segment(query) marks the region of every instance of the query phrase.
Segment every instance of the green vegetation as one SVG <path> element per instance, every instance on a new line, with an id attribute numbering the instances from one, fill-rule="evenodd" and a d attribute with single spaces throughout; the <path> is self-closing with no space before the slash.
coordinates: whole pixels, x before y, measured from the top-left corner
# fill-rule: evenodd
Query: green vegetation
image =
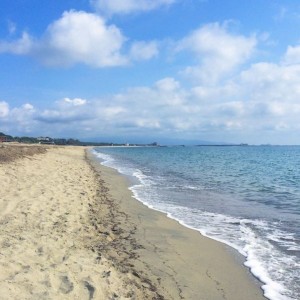
<path id="1" fill-rule="evenodd" d="M 21 137 L 14 137 L 0 132 L 0 142 L 15 142 L 31 144 L 46 144 L 59 145 L 92 146 L 157 146 L 159 145 L 155 142 L 150 144 L 142 144 L 144 145 L 136 144 L 121 144 L 117 143 L 97 142 L 83 142 L 77 139 L 70 138 L 68 139 L 61 138 L 41 137 L 29 137 L 25 136 Z"/>

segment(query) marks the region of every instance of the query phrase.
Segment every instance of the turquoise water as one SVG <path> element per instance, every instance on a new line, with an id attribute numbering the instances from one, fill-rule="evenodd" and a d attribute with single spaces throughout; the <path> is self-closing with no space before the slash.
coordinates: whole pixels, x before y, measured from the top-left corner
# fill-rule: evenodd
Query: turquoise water
<path id="1" fill-rule="evenodd" d="M 103 164 L 114 168 L 133 179 L 131 188 L 136 198 L 150 207 L 164 212 L 184 225 L 198 230 L 205 235 L 225 243 L 233 247 L 246 257 L 246 266 L 250 268 L 251 272 L 262 281 L 262 286 L 265 296 L 270 299 L 300 299 L 300 147 L 293 146 L 245 147 L 120 147 L 95 148 L 94 152 Z"/>

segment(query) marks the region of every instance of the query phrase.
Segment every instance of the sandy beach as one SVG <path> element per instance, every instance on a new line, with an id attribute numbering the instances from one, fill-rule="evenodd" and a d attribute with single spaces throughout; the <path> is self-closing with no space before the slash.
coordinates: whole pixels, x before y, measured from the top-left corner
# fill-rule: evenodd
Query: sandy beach
<path id="1" fill-rule="evenodd" d="M 242 266 L 242 258 L 229 247 L 202 236 L 197 232 L 184 227 L 160 213 L 149 209 L 133 198 L 126 179 L 113 170 L 102 166 L 95 160 L 84 147 L 26 147 L 12 152 L 17 146 L 0 147 L 0 178 L 1 182 L 0 197 L 0 299 L 202 299 L 207 300 L 230 299 L 264 299 L 259 282 L 255 280 L 246 268 Z"/>

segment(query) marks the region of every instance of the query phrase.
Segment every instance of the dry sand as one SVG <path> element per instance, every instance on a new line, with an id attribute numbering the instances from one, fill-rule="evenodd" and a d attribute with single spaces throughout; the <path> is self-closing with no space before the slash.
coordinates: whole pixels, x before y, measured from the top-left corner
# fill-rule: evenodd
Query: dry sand
<path id="1" fill-rule="evenodd" d="M 106 241 L 111 241 L 113 237 L 109 235 L 99 233 L 95 228 L 94 219 L 98 220 L 98 216 L 93 217 L 94 209 L 100 210 L 96 203 L 98 199 L 106 199 L 106 190 L 100 185 L 97 191 L 98 183 L 93 171 L 86 161 L 83 148 L 69 148 L 50 148 L 47 153 L 16 160 L 10 163 L 0 165 L 0 299 L 145 299 L 151 299 L 156 297 L 156 293 L 142 286 L 140 279 L 129 273 L 121 273 L 114 265 L 113 261 L 109 261 L 102 255 L 101 250 Z"/>
<path id="2" fill-rule="evenodd" d="M 264 299 L 257 283 L 240 263 L 239 258 L 223 245 L 203 237 L 195 231 L 187 229 L 160 213 L 151 210 L 132 198 L 125 178 L 93 161 L 92 166 L 88 164 L 85 155 L 85 149 L 80 147 L 47 147 L 47 152 L 43 154 L 45 147 L 36 147 L 44 150 L 32 150 L 31 156 L 19 154 L 15 155 L 19 159 L 6 163 L 0 162 L 0 299 L 209 299 L 213 300 L 224 299 Z M 0 158 L 4 152 L 5 148 L 0 148 Z"/>

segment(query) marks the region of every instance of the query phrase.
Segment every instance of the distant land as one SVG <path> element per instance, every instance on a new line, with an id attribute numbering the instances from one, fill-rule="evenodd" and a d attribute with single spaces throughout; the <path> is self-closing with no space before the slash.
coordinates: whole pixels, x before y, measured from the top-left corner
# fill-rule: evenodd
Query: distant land
<path id="1" fill-rule="evenodd" d="M 85 146 L 141 146 L 164 147 L 179 146 L 183 147 L 187 146 L 206 147 L 214 146 L 217 147 L 227 147 L 240 146 L 244 147 L 251 146 L 259 146 L 263 147 L 272 146 L 284 146 L 286 145 L 263 144 L 254 145 L 246 143 L 226 143 L 222 142 L 200 141 L 186 141 L 186 144 L 181 142 L 176 143 L 172 139 L 172 143 L 168 140 L 164 143 L 153 142 L 147 143 L 139 142 L 135 143 L 133 142 L 127 143 L 123 143 L 119 141 L 116 142 L 114 141 L 109 142 L 105 141 L 84 141 L 74 138 L 54 138 L 46 136 L 35 137 L 25 136 L 16 136 L 8 135 L 0 131 L 0 143 L 5 142 L 14 142 L 32 144 L 62 145 Z M 299 146 L 297 145 L 289 145 L 292 146 Z M 116 139 L 120 141 L 120 138 Z"/>
<path id="2" fill-rule="evenodd" d="M 138 144 L 120 143 L 108 142 L 80 141 L 79 139 L 69 138 L 63 138 L 41 137 L 33 137 L 23 136 L 21 137 L 8 135 L 3 133 L 4 132 L 0 132 L 0 142 L 15 142 L 33 144 L 37 144 L 60 145 L 64 145 L 87 146 L 158 146 L 158 142 L 154 142 L 147 144 Z"/>

